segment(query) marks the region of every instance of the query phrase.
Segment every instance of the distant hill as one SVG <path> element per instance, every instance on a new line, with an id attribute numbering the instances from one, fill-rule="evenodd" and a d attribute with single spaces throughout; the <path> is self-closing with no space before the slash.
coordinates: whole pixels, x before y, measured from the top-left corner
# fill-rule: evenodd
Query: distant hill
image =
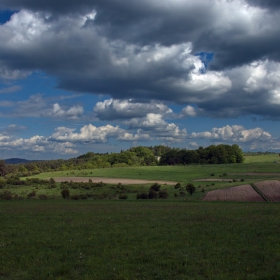
<path id="1" fill-rule="evenodd" d="M 27 163 L 32 161 L 30 160 L 22 159 L 18 158 L 12 158 L 8 159 L 5 159 L 5 163 L 8 164 L 14 164 Z"/>

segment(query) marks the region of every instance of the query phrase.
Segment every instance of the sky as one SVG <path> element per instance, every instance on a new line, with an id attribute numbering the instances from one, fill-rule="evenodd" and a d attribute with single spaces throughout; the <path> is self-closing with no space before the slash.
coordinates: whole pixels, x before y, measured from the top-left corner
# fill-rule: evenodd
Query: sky
<path id="1" fill-rule="evenodd" d="M 270 0 L 118 0 L 0 0 L 0 158 L 5 159 L 15 157 L 29 159 L 66 159 L 76 157 L 87 152 L 105 153 L 118 152 L 137 146 L 167 145 L 171 147 L 194 149 L 220 144 L 237 144 L 245 151 L 261 151 L 280 152 L 280 133 L 279 129 L 280 109 L 280 1 Z"/>

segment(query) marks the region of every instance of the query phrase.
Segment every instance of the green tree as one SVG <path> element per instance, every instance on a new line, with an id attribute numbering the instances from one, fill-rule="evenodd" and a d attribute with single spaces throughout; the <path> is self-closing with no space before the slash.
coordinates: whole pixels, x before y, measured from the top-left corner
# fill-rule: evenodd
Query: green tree
<path id="1" fill-rule="evenodd" d="M 195 192 L 196 188 L 195 187 L 192 183 L 188 183 L 186 186 L 186 188 L 187 192 L 191 195 Z"/>
<path id="2" fill-rule="evenodd" d="M 7 173 L 7 166 L 4 160 L 0 160 L 0 175 L 1 177 L 6 175 Z"/>
<path id="3" fill-rule="evenodd" d="M 65 189 L 61 191 L 61 196 L 62 194 L 63 199 L 68 199 L 70 196 L 70 191 L 67 189 Z"/>

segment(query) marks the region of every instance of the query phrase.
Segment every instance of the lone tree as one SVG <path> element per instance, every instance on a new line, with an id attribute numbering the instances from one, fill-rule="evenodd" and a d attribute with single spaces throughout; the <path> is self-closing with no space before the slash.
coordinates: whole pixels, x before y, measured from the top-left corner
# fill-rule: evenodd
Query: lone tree
<path id="1" fill-rule="evenodd" d="M 195 187 L 192 183 L 188 183 L 186 186 L 186 188 L 187 192 L 191 195 L 194 193 L 196 188 Z"/>
<path id="2" fill-rule="evenodd" d="M 65 189 L 61 191 L 61 196 L 62 194 L 63 199 L 68 199 L 70 196 L 70 191 L 67 189 Z"/>

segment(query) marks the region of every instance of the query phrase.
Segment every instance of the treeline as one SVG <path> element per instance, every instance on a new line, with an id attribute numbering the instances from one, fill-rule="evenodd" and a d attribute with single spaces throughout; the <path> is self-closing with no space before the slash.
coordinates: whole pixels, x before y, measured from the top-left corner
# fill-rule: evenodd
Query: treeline
<path id="1" fill-rule="evenodd" d="M 244 162 L 243 154 L 238 145 L 221 145 L 215 146 L 213 145 L 206 148 L 201 147 L 196 150 L 191 150 L 172 148 L 161 145 L 148 147 L 140 146 L 131 148 L 125 151 L 121 151 L 120 153 L 106 153 L 104 154 L 89 152 L 78 157 L 66 160 L 61 159 L 55 160 L 36 161 L 32 162 L 17 164 L 6 164 L 4 160 L 0 160 L 0 178 L 11 174 L 17 177 L 25 177 L 38 174 L 44 172 L 59 171 L 76 170 L 102 168 L 133 166 L 145 166 L 166 165 L 199 164 L 239 163 Z"/>
<path id="2" fill-rule="evenodd" d="M 55 160 L 36 161 L 18 164 L 6 164 L 4 160 L 0 160 L 0 177 L 10 174 L 19 177 L 25 177 L 38 174 L 43 172 L 60 171 L 105 168 L 114 167 L 137 166 L 149 166 L 158 165 L 158 157 L 159 157 L 171 149 L 170 147 L 159 145 L 157 146 L 148 147 L 140 146 L 131 148 L 125 151 L 121 151 L 120 153 L 103 153 L 105 154 L 89 152 L 80 156 L 66 160 L 61 159 Z"/>
<path id="3" fill-rule="evenodd" d="M 200 147 L 196 150 L 176 149 L 172 149 L 164 154 L 163 155 L 160 160 L 160 165 L 175 165 L 196 164 L 217 164 L 238 163 L 242 163 L 244 160 L 243 153 L 239 146 L 235 144 L 231 146 L 229 145 L 225 145 L 221 144 L 216 146 L 212 145 L 206 148 Z"/>

